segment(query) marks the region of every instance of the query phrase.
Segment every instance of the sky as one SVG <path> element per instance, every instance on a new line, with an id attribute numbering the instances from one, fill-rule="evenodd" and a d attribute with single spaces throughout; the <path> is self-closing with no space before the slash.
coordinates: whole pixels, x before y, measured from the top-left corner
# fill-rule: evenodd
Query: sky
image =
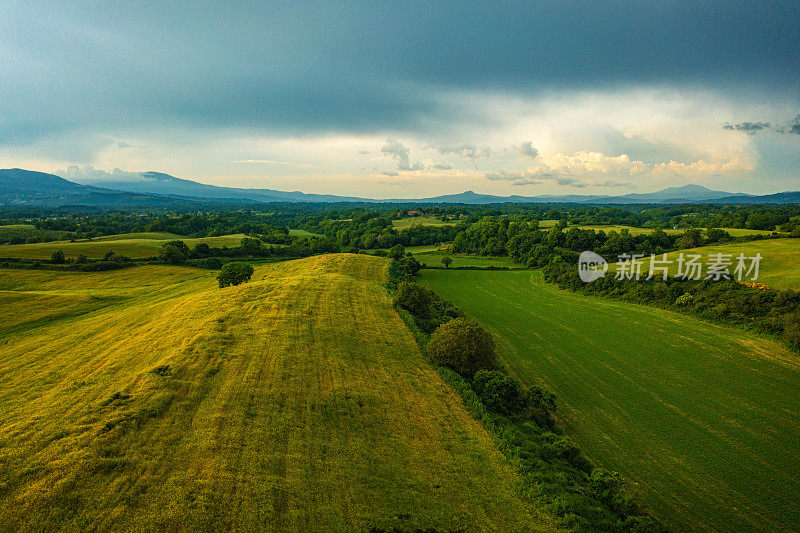
<path id="1" fill-rule="evenodd" d="M 800 188 L 800 2 L 301 2 L 0 2 L 0 168 L 17 167 L 57 173 L 78 181 L 97 182 L 127 173 L 157 171 L 210 184 L 386 198 L 422 197 L 470 190 L 488 194 L 625 194 L 693 183 L 731 192 L 770 193 Z"/>

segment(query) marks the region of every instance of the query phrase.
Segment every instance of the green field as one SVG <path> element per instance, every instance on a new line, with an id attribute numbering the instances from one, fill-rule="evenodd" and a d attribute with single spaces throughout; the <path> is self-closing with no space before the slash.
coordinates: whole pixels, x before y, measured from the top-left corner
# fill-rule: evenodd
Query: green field
<path id="1" fill-rule="evenodd" d="M 402 230 L 414 226 L 421 225 L 432 226 L 453 225 L 457 222 L 453 221 L 444 222 L 434 217 L 429 217 L 422 216 L 418 217 L 411 217 L 392 221 L 394 229 Z"/>
<path id="2" fill-rule="evenodd" d="M 501 361 L 524 382 L 544 384 L 557 395 L 561 422 L 587 455 L 600 465 L 623 473 L 653 512 L 674 531 L 797 531 L 800 520 L 800 423 L 800 358 L 783 345 L 739 330 L 707 324 L 697 319 L 649 307 L 567 293 L 543 282 L 542 273 L 527 271 L 462 271 L 424 270 L 423 282 L 489 327 L 498 336 Z"/>
<path id="3" fill-rule="evenodd" d="M 292 236 L 305 237 L 322 237 L 323 235 L 315 233 L 310 232 L 302 229 L 290 229 L 288 234 Z"/>
<path id="4" fill-rule="evenodd" d="M 42 240 L 48 240 L 52 241 L 69 237 L 71 235 L 66 232 L 50 230 L 38 230 L 34 225 L 26 224 L 15 224 L 13 225 L 0 225 L 0 243 L 10 242 L 14 238 Z"/>
<path id="5" fill-rule="evenodd" d="M 434 244 L 432 245 L 423 245 L 406 247 L 405 250 L 414 254 L 419 254 L 425 252 L 429 252 L 444 251 L 449 245 Z"/>
<path id="6" fill-rule="evenodd" d="M 701 262 L 705 263 L 708 256 L 712 254 L 728 254 L 732 256 L 733 264 L 730 270 L 732 274 L 736 264 L 736 257 L 742 253 L 747 257 L 751 257 L 758 253 L 762 256 L 759 269 L 759 275 L 757 281 L 775 289 L 791 289 L 800 290 L 800 239 L 783 238 L 749 242 L 713 245 L 690 249 L 682 250 L 668 254 L 667 259 L 673 262 L 670 267 L 670 275 L 675 275 L 677 271 L 677 257 L 682 252 L 686 258 L 689 254 L 701 254 Z M 642 267 L 641 272 L 646 275 L 649 270 L 650 260 L 649 256 L 642 259 Z M 612 265 L 610 271 L 615 271 L 616 265 Z M 746 280 L 750 282 L 749 275 Z"/>
<path id="7" fill-rule="evenodd" d="M 67 258 L 76 258 L 80 253 L 89 258 L 102 258 L 109 250 L 117 254 L 133 258 L 144 258 L 157 256 L 160 252 L 162 244 L 168 240 L 183 240 L 190 248 L 203 241 L 212 247 L 231 247 L 238 246 L 245 235 L 241 234 L 199 238 L 187 238 L 167 233 L 132 233 L 99 237 L 91 240 L 73 242 L 67 241 L 59 241 L 42 243 L 7 245 L 0 245 L 0 258 L 49 259 L 54 251 L 63 250 Z"/>
<path id="8" fill-rule="evenodd" d="M 101 273 L 0 270 L 0 353 L 0 528 L 8 531 L 99 530 L 134 531 L 367 531 L 373 527 L 401 530 L 553 530 L 552 521 L 534 504 L 518 495 L 520 481 L 485 429 L 467 413 L 460 400 L 426 361 L 383 288 L 387 259 L 341 254 L 259 266 L 250 284 L 219 290 L 213 272 L 182 267 L 146 266 Z"/>
<path id="9" fill-rule="evenodd" d="M 484 267 L 493 266 L 498 267 L 521 268 L 522 266 L 515 263 L 508 257 L 478 256 L 437 252 L 420 252 L 413 255 L 419 262 L 435 267 L 444 267 L 441 261 L 444 256 L 449 256 L 453 261 L 450 268 L 461 267 Z"/>

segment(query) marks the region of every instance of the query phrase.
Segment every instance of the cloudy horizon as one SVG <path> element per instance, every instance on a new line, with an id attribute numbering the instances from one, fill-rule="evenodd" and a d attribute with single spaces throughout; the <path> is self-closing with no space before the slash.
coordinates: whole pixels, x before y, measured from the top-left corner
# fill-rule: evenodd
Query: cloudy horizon
<path id="1" fill-rule="evenodd" d="M 433 3 L 405 4 L 300 2 L 229 6 L 219 3 L 149 3 L 128 7 L 104 3 L 33 2 L 0 6 L 5 31 L 0 32 L 0 106 L 0 166 L 53 172 L 81 182 L 153 170 L 213 185 L 264 188 L 379 198 L 432 196 L 469 190 L 487 194 L 627 194 L 692 183 L 731 192 L 766 193 L 800 189 L 800 34 L 800 2 L 762 5 L 740 2 L 688 6 L 673 2 L 623 3 L 604 7 L 589 3 Z"/>

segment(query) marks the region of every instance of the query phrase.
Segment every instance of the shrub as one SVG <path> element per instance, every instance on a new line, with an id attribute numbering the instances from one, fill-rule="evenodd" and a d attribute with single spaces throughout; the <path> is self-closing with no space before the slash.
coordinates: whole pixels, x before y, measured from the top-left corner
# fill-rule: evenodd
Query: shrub
<path id="1" fill-rule="evenodd" d="M 388 270 L 388 278 L 394 283 L 411 280 L 418 275 L 421 266 L 415 258 L 409 254 L 404 257 L 393 259 L 390 264 Z"/>
<path id="2" fill-rule="evenodd" d="M 433 291 L 425 288 L 415 283 L 407 282 L 401 282 L 394 299 L 394 304 L 407 310 L 416 316 L 425 319 L 430 318 L 430 307 L 431 303 L 435 297 Z"/>
<path id="3" fill-rule="evenodd" d="M 195 245 L 193 249 L 192 254 L 196 257 L 201 258 L 199 257 L 204 257 L 210 254 L 210 248 L 208 244 L 203 242 L 200 242 Z"/>
<path id="4" fill-rule="evenodd" d="M 524 408 L 524 393 L 518 382 L 506 373 L 496 370 L 481 370 L 475 373 L 473 384 L 473 388 L 487 408 L 491 411 L 505 415 L 519 414 Z"/>
<path id="5" fill-rule="evenodd" d="M 210 269 L 219 269 L 223 267 L 221 258 L 211 257 L 213 258 L 208 258 L 204 260 L 203 264 L 205 268 Z"/>
<path id="6" fill-rule="evenodd" d="M 437 327 L 453 318 L 460 317 L 464 314 L 450 302 L 442 299 L 432 291 L 415 283 L 409 282 L 402 282 L 399 286 L 394 301 L 395 306 L 407 310 L 412 316 L 417 327 L 428 334 L 432 333 Z"/>
<path id="7" fill-rule="evenodd" d="M 476 321 L 462 318 L 456 318 L 440 326 L 434 331 L 428 344 L 428 352 L 434 360 L 440 364 L 447 366 L 466 376 L 471 376 L 480 370 L 494 368 L 494 356 L 495 342 L 491 334 L 487 331 Z"/>
<path id="8" fill-rule="evenodd" d="M 693 295 L 690 293 L 684 293 L 675 300 L 675 305 L 680 306 L 687 306 L 693 303 L 694 299 Z"/>
<path id="9" fill-rule="evenodd" d="M 163 244 L 160 256 L 161 261 L 171 264 L 184 264 L 189 257 L 190 253 L 188 246 L 182 241 L 178 240 L 170 241 Z"/>
<path id="10" fill-rule="evenodd" d="M 243 262 L 230 262 L 223 266 L 217 278 L 219 282 L 219 287 L 222 288 L 233 285 L 234 286 L 244 283 L 250 280 L 254 271 L 253 267 L 249 263 Z"/>
<path id="11" fill-rule="evenodd" d="M 387 252 L 387 257 L 394 259 L 398 259 L 402 258 L 405 254 L 405 249 L 402 245 L 398 244 L 390 248 Z"/>

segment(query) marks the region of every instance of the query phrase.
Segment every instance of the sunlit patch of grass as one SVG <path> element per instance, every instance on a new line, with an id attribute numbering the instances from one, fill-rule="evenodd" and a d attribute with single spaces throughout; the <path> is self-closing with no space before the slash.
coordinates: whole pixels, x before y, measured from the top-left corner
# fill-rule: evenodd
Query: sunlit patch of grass
<path id="1" fill-rule="evenodd" d="M 519 479 L 484 429 L 466 412 L 458 397 L 429 365 L 392 306 L 384 287 L 387 259 L 343 254 L 258 266 L 251 283 L 219 290 L 212 272 L 177 267 L 153 266 L 98 273 L 11 271 L 1 282 L 13 295 L 4 308 L 25 307 L 37 298 L 52 298 L 53 308 L 73 306 L 82 312 L 57 317 L 42 310 L 20 329 L 6 332 L 0 345 L 0 522 L 9 530 L 310 530 L 429 529 L 548 530 L 552 523 L 536 504 L 518 495 Z M 103 307 L 84 309 L 92 295 L 119 297 Z"/>

